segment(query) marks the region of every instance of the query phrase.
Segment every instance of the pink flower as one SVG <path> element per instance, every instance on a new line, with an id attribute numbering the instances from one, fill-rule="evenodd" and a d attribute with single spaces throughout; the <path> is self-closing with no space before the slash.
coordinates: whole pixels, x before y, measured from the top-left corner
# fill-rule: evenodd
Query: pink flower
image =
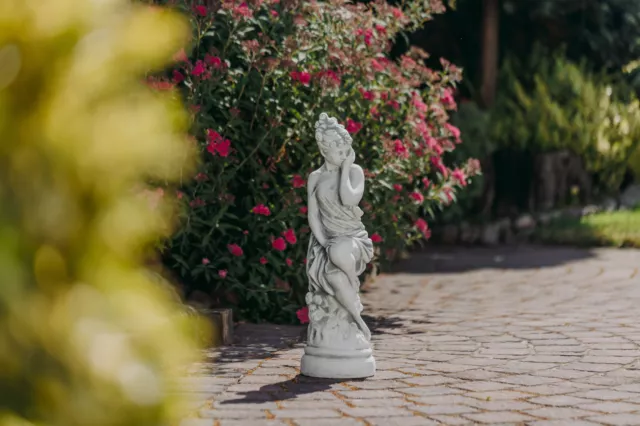
<path id="1" fill-rule="evenodd" d="M 277 11 L 272 9 L 271 11 L 270 9 L 271 16 L 274 17 L 278 17 L 279 15 Z"/>
<path id="2" fill-rule="evenodd" d="M 392 7 L 391 10 L 394 17 L 395 18 L 398 20 L 404 18 L 404 14 L 403 14 L 402 10 L 396 7 Z"/>
<path id="3" fill-rule="evenodd" d="M 218 273 L 219 276 L 224 279 L 225 278 L 227 277 L 227 272 L 229 271 L 225 270 L 219 270 Z"/>
<path id="4" fill-rule="evenodd" d="M 372 59 L 371 62 L 371 66 L 375 72 L 380 72 L 384 71 L 385 67 L 379 61 L 375 59 Z"/>
<path id="5" fill-rule="evenodd" d="M 251 209 L 251 212 L 258 215 L 269 216 L 270 216 L 271 213 L 269 208 L 263 204 L 260 204 L 255 206 L 255 207 Z"/>
<path id="6" fill-rule="evenodd" d="M 205 64 L 202 60 L 198 60 L 195 65 L 191 73 L 191 74 L 195 76 L 199 76 L 203 74 L 206 70 Z"/>
<path id="7" fill-rule="evenodd" d="M 371 239 L 373 243 L 379 243 L 383 241 L 383 238 L 377 233 L 375 233 L 371 235 L 370 239 Z"/>
<path id="8" fill-rule="evenodd" d="M 211 66 L 217 69 L 222 67 L 222 62 L 221 58 L 207 54 L 206 53 L 204 61 Z"/>
<path id="9" fill-rule="evenodd" d="M 289 258 L 285 258 L 287 259 L 285 260 L 287 265 L 290 267 L 293 265 L 293 261 Z"/>
<path id="10" fill-rule="evenodd" d="M 272 248 L 278 251 L 283 251 L 285 250 L 287 246 L 285 240 L 281 237 L 277 238 L 272 242 Z"/>
<path id="11" fill-rule="evenodd" d="M 448 89 L 444 89 L 443 95 L 441 98 L 441 103 L 442 101 L 444 107 L 448 109 L 455 109 L 456 105 L 454 97 L 451 89 L 447 88 Z"/>
<path id="12" fill-rule="evenodd" d="M 401 192 L 403 189 L 402 185 L 398 184 L 394 184 L 393 187 L 397 192 Z"/>
<path id="13" fill-rule="evenodd" d="M 201 16 L 203 17 L 207 15 L 207 9 L 206 7 L 202 5 L 199 5 L 194 7 L 195 11 Z"/>
<path id="14" fill-rule="evenodd" d="M 424 197 L 420 192 L 416 191 L 415 191 L 410 194 L 410 197 L 414 200 L 419 203 L 421 203 L 424 201 Z"/>
<path id="15" fill-rule="evenodd" d="M 418 218 L 415 222 L 414 225 L 423 235 L 427 236 L 428 233 L 430 237 L 430 230 L 428 229 L 428 225 L 426 221 L 422 218 Z"/>
<path id="16" fill-rule="evenodd" d="M 442 162 L 441 158 L 439 157 L 434 156 L 430 158 L 430 161 L 433 167 L 441 174 L 445 177 L 449 176 L 448 175 L 448 171 L 446 167 Z"/>
<path id="17" fill-rule="evenodd" d="M 454 180 L 456 181 L 463 187 L 467 186 L 467 182 L 464 173 L 461 169 L 457 168 L 451 174 Z"/>
<path id="18" fill-rule="evenodd" d="M 173 82 L 177 84 L 178 83 L 182 82 L 185 78 L 183 74 L 179 71 L 174 69 L 172 77 Z"/>
<path id="19" fill-rule="evenodd" d="M 350 119 L 347 119 L 347 122 L 345 127 L 347 131 L 351 134 L 354 134 L 361 130 L 362 126 L 362 124 L 354 121 Z"/>
<path id="20" fill-rule="evenodd" d="M 202 264 L 204 265 L 208 265 L 210 262 L 211 261 L 207 258 L 203 258 L 202 260 Z"/>
<path id="21" fill-rule="evenodd" d="M 305 324 L 309 323 L 309 308 L 305 306 L 297 311 L 296 314 L 301 324 Z"/>
<path id="22" fill-rule="evenodd" d="M 236 244 L 229 244 L 227 247 L 231 254 L 238 257 L 242 256 L 244 254 L 242 248 Z"/>
<path id="23" fill-rule="evenodd" d="M 444 187 L 446 188 L 443 188 L 444 193 L 447 198 L 447 203 L 445 204 L 450 204 L 453 200 L 453 189 L 449 187 Z"/>
<path id="24" fill-rule="evenodd" d="M 299 208 L 299 212 L 302 214 L 307 214 L 308 212 L 308 208 L 307 206 L 303 206 Z"/>
<path id="25" fill-rule="evenodd" d="M 461 133 L 459 129 L 451 124 L 449 123 L 445 123 L 445 128 L 453 135 L 456 140 L 457 143 L 460 143 L 461 141 L 460 137 Z"/>
<path id="26" fill-rule="evenodd" d="M 424 177 L 422 180 L 422 182 L 426 189 L 427 188 L 431 185 L 431 184 L 430 180 L 428 178 Z"/>
<path id="27" fill-rule="evenodd" d="M 246 18 L 250 18 L 253 14 L 253 13 L 249 8 L 246 2 L 243 2 L 238 6 L 233 9 L 234 14 L 238 17 L 242 16 L 242 17 Z"/>
<path id="28" fill-rule="evenodd" d="M 295 188 L 299 188 L 304 187 L 306 183 L 304 179 L 299 175 L 294 175 L 292 181 L 292 186 Z"/>
<path id="29" fill-rule="evenodd" d="M 182 47 L 179 51 L 174 54 L 173 59 L 176 62 L 186 62 L 188 59 L 185 51 Z"/>
<path id="30" fill-rule="evenodd" d="M 295 233 L 293 229 L 288 229 L 282 233 L 283 236 L 288 243 L 293 245 L 297 243 L 297 239 Z"/>
<path id="31" fill-rule="evenodd" d="M 385 27 L 381 25 L 377 24 L 376 26 L 375 24 L 375 28 L 378 33 L 383 36 L 386 36 L 386 27 Z"/>
<path id="32" fill-rule="evenodd" d="M 267 258 L 263 256 L 263 257 L 260 258 L 259 261 L 262 265 L 266 265 L 268 262 Z"/>

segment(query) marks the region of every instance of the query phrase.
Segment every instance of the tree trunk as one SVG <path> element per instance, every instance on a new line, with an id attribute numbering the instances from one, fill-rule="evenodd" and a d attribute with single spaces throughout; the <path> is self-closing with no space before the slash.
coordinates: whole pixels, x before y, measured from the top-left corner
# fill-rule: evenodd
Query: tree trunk
<path id="1" fill-rule="evenodd" d="M 499 25 L 499 0 L 483 0 L 482 48 L 481 69 L 482 79 L 480 93 L 482 103 L 484 107 L 490 107 L 493 103 L 495 96 L 497 80 L 498 66 L 498 55 L 499 45 L 498 41 Z"/>

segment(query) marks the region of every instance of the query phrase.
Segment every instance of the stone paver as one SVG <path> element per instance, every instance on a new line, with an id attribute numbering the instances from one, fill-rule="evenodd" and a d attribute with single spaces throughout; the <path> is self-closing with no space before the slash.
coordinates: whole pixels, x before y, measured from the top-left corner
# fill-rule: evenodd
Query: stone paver
<path id="1" fill-rule="evenodd" d="M 194 409 L 181 426 L 285 425 L 289 426 L 432 425 L 514 424 L 524 425 L 640 425 L 640 250 L 586 249 L 530 247 L 483 249 L 433 249 L 415 254 L 393 272 L 381 276 L 365 287 L 363 298 L 367 320 L 373 330 L 378 376 L 365 380 L 318 380 L 299 375 L 303 327 L 264 325 L 239 325 L 236 345 L 208 352 L 206 362 L 196 365 L 180 385 Z"/>

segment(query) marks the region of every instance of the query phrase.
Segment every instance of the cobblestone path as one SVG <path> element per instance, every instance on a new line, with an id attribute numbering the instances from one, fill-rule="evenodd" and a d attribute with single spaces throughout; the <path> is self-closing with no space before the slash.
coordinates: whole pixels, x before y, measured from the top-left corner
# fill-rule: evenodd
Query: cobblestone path
<path id="1" fill-rule="evenodd" d="M 300 327 L 240 326 L 239 344 L 211 353 L 211 363 L 199 365 L 183 385 L 193 400 L 193 416 L 184 420 L 181 426 L 352 426 L 470 425 L 474 424 L 529 425 L 640 425 L 640 251 L 603 249 L 586 251 L 560 248 L 528 247 L 520 248 L 434 250 L 416 253 L 395 272 L 381 276 L 367 288 L 363 298 L 374 335 L 378 374 L 367 380 L 334 381 L 305 378 L 297 373 L 302 352 Z"/>

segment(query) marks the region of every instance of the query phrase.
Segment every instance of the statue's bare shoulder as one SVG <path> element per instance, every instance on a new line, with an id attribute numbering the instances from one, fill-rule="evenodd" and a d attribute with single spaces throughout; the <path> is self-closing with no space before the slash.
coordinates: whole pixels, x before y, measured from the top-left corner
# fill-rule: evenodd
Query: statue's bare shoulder
<path id="1" fill-rule="evenodd" d="M 322 169 L 317 169 L 310 174 L 308 178 L 308 184 L 307 182 L 309 192 L 311 192 L 313 188 L 317 185 L 319 179 L 322 173 Z"/>

